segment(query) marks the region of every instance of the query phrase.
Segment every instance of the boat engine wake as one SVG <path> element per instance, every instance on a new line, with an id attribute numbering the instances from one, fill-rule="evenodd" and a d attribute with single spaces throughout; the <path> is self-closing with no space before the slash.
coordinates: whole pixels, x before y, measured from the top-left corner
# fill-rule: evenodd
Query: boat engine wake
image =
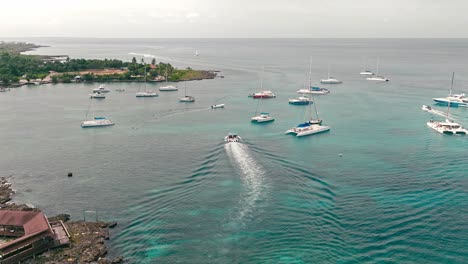
<path id="1" fill-rule="evenodd" d="M 136 53 L 132 52 L 130 53 L 129 54 L 129 55 L 142 56 L 146 58 L 156 58 L 156 56 L 151 54 Z"/>
<path id="2" fill-rule="evenodd" d="M 265 170 L 255 160 L 249 153 L 248 148 L 246 145 L 239 143 L 227 143 L 225 146 L 225 150 L 231 161 L 237 168 L 241 177 L 243 190 L 241 191 L 238 209 L 234 217 L 237 223 L 244 225 L 247 220 L 252 217 L 253 212 L 258 206 L 260 202 L 264 199 L 266 188 Z"/>

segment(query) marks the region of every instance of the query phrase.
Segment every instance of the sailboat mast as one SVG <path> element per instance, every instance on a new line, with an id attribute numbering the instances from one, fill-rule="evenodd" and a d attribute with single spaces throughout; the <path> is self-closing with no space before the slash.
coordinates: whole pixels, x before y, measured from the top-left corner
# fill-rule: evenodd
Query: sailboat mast
<path id="1" fill-rule="evenodd" d="M 379 57 L 377 61 L 377 66 L 376 75 L 379 75 L 379 71 L 380 57 Z"/>
<path id="2" fill-rule="evenodd" d="M 454 82 L 454 74 L 455 74 L 453 71 L 452 75 L 451 86 L 450 90 L 450 94 L 448 98 L 448 107 L 446 117 L 446 121 L 449 122 L 449 118 L 450 106 L 450 99 L 452 95 L 452 91 Z"/>
<path id="3" fill-rule="evenodd" d="M 147 79 L 146 66 L 146 65 L 143 58 L 142 57 L 142 61 L 144 68 L 144 83 L 145 91 L 147 90 L 146 83 Z"/>

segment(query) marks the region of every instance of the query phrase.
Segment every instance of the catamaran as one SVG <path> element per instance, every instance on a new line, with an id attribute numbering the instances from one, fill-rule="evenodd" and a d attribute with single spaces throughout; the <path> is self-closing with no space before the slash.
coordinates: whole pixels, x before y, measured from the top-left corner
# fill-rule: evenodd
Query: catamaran
<path id="1" fill-rule="evenodd" d="M 319 118 L 316 104 L 315 102 L 314 107 L 315 113 L 317 117 L 317 119 L 313 119 L 311 106 L 312 104 L 309 105 L 309 108 L 310 118 L 303 123 L 300 124 L 286 131 L 285 134 L 292 134 L 298 137 L 310 135 L 328 131 L 331 129 L 329 126 L 323 126 L 322 124 L 322 120 Z"/>
<path id="2" fill-rule="evenodd" d="M 468 132 L 468 130 L 463 127 L 458 123 L 454 122 L 454 121 L 449 119 L 450 107 L 450 97 L 447 106 L 447 110 L 445 118 L 445 122 L 436 121 L 430 120 L 427 124 L 429 127 L 440 133 L 450 135 L 466 135 Z M 452 76 L 452 85 L 453 83 L 453 79 L 454 73 Z"/>
<path id="3" fill-rule="evenodd" d="M 438 104 L 445 105 L 449 105 L 453 107 L 457 107 L 461 106 L 464 107 L 468 107 L 468 98 L 464 96 L 466 95 L 464 94 L 452 94 L 453 87 L 454 81 L 454 73 L 453 71 L 451 85 L 448 96 L 444 98 L 433 98 L 433 102 L 434 101 Z"/>
<path id="4" fill-rule="evenodd" d="M 100 92 L 94 92 L 90 94 L 90 98 L 100 99 L 104 99 L 106 98 L 105 94 L 103 94 Z"/>
<path id="5" fill-rule="evenodd" d="M 166 85 L 159 88 L 159 91 L 178 91 L 178 88 L 172 85 L 168 85 L 168 73 L 167 66 L 169 65 L 166 65 L 165 78 Z"/>
<path id="6" fill-rule="evenodd" d="M 367 59 L 363 70 L 363 71 L 360 72 L 360 76 L 361 75 L 367 76 L 374 75 L 374 73 L 372 71 L 368 70 L 367 63 Z"/>
<path id="7" fill-rule="evenodd" d="M 371 81 L 383 82 L 387 82 L 390 80 L 385 77 L 380 75 L 379 74 L 379 67 L 380 59 L 378 59 L 377 64 L 377 68 L 376 75 L 372 75 L 372 76 L 366 78 L 366 80 Z"/>
<path id="8" fill-rule="evenodd" d="M 95 117 L 93 118 L 95 119 L 82 121 L 81 126 L 83 128 L 97 127 L 110 126 L 114 125 L 114 123 L 108 119 L 104 117 Z M 93 100 L 90 100 L 90 103 L 87 110 L 85 118 L 87 119 L 88 116 L 92 105 Z"/>
<path id="9" fill-rule="evenodd" d="M 308 105 L 313 103 L 311 99 L 308 97 L 303 95 L 297 98 L 289 99 L 289 104 L 296 105 Z"/>
<path id="10" fill-rule="evenodd" d="M 184 82 L 185 89 L 185 93 L 184 97 L 179 98 L 179 101 L 182 102 L 195 102 L 195 97 L 191 96 L 188 96 L 186 92 L 187 88 L 186 86 L 186 82 Z"/>
<path id="11" fill-rule="evenodd" d="M 158 97 L 158 95 L 155 91 L 151 90 L 147 90 L 146 81 L 147 81 L 146 64 L 145 65 L 144 60 L 142 57 L 142 62 L 144 66 L 144 85 L 145 91 L 139 91 L 136 93 L 136 97 Z"/>
<path id="12" fill-rule="evenodd" d="M 263 104 L 263 97 L 262 99 L 258 101 L 256 109 L 255 116 L 251 118 L 251 122 L 258 123 L 271 122 L 275 120 L 268 112 L 262 112 L 258 115 L 257 116 L 258 110 L 260 105 Z"/>
<path id="13" fill-rule="evenodd" d="M 321 79 L 320 83 L 321 82 L 323 84 L 340 84 L 343 82 L 339 80 L 334 77 L 330 76 L 330 64 L 328 67 L 328 75 L 327 79 Z"/>
<path id="14" fill-rule="evenodd" d="M 248 96 L 253 98 L 254 99 L 263 99 L 274 98 L 277 96 L 270 90 L 263 90 L 263 84 L 264 66 L 262 69 L 262 72 L 260 80 L 260 92 L 249 94 Z"/>

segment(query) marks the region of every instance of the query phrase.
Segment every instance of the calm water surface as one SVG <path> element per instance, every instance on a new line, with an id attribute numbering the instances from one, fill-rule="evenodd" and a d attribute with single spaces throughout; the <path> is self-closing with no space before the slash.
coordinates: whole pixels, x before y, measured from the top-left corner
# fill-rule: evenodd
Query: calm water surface
<path id="1" fill-rule="evenodd" d="M 101 219 L 120 222 L 110 242 L 113 255 L 123 255 L 133 263 L 468 263 L 468 138 L 438 135 L 425 125 L 431 116 L 420 110 L 422 104 L 432 104 L 431 97 L 447 95 L 452 70 L 456 72 L 455 92 L 468 92 L 468 40 L 342 39 L 267 39 L 263 40 L 213 39 L 196 40 L 176 39 L 28 39 L 33 42 L 50 46 L 29 53 L 36 54 L 66 54 L 76 58 L 115 58 L 130 60 L 136 54 L 147 54 L 180 67 L 220 70 L 226 78 L 186 83 L 188 92 L 197 98 L 194 104 L 182 104 L 177 101 L 184 92 L 161 93 L 159 98 L 135 98 L 135 92 L 143 86 L 137 83 L 121 83 L 107 84 L 112 91 L 105 100 L 89 102 L 88 94 L 97 84 L 63 84 L 22 87 L 0 95 L 1 175 L 11 176 L 17 191 L 16 200 L 44 208 L 48 215 L 65 212 L 80 220 L 84 210 L 97 210 Z M 327 68 L 345 83 L 329 87 L 331 94 L 316 98 L 320 116 L 333 129 L 328 133 L 297 139 L 282 133 L 304 120 L 305 107 L 288 105 L 287 99 L 295 95 L 307 78 L 309 55 L 313 58 L 312 77 L 315 84 L 327 75 Z M 264 87 L 277 92 L 277 98 L 263 101 L 259 110 L 271 112 L 277 119 L 271 124 L 255 125 L 248 121 L 256 112 L 257 102 L 246 96 L 259 87 L 261 67 L 265 66 Z M 80 129 L 80 122 L 84 119 L 89 106 L 92 115 L 110 117 L 117 125 L 101 129 Z M 366 62 L 375 70 L 378 57 L 381 72 L 392 80 L 388 83 L 367 83 L 359 74 Z M 236 131 L 244 138 L 243 143 L 226 145 L 221 140 L 230 131 Z M 458 121 L 468 127 L 468 109 L 459 108 L 451 111 Z M 207 108 L 216 102 L 225 103 L 226 109 L 212 110 Z M 75 173 L 72 178 L 65 177 L 68 171 Z M 125 93 L 114 92 L 118 88 L 125 88 Z M 193 56 L 196 49 L 201 56 Z"/>

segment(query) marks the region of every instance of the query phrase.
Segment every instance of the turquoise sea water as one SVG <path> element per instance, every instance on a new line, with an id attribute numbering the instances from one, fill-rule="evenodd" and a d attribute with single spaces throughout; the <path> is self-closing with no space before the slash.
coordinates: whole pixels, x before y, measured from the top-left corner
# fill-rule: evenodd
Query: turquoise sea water
<path id="1" fill-rule="evenodd" d="M 154 55 L 158 61 L 167 61 L 179 67 L 220 70 L 226 78 L 187 82 L 188 92 L 196 97 L 195 104 L 181 104 L 177 99 L 184 93 L 161 93 L 159 98 L 134 98 L 141 83 L 114 83 L 106 85 L 111 89 L 126 88 L 124 93 L 112 91 L 105 100 L 92 102 L 91 112 L 97 116 L 108 116 L 116 126 L 100 129 L 81 129 L 79 125 L 84 118 L 89 104 L 88 94 L 97 84 L 63 84 L 22 87 L 0 95 L 1 175 L 12 177 L 19 201 L 32 203 L 51 215 L 60 212 L 71 213 L 74 219 L 81 219 L 83 210 L 97 210 L 100 218 L 120 222 L 110 241 L 111 255 L 123 255 L 132 263 L 468 263 L 468 137 L 439 135 L 425 126 L 430 116 L 421 110 L 422 103 L 432 105 L 431 98 L 447 95 L 452 70 L 456 72 L 455 92 L 468 92 L 468 40 L 444 39 L 206 39 L 202 40 L 184 39 L 28 39 L 33 42 L 52 46 L 29 53 L 38 54 L 68 54 L 73 57 L 132 59 L 131 53 Z M 342 85 L 322 86 L 331 90 L 330 94 L 316 98 L 320 116 L 333 129 L 328 133 L 302 138 L 295 138 L 282 133 L 304 119 L 304 106 L 289 106 L 287 101 L 306 82 L 310 55 L 313 61 L 312 76 L 315 84 L 326 75 L 329 64 L 333 75 L 343 81 Z M 274 91 L 278 98 L 263 101 L 261 110 L 271 112 L 276 118 L 275 122 L 262 125 L 250 124 L 250 118 L 255 113 L 257 102 L 246 96 L 259 87 L 261 68 L 265 66 L 264 87 Z M 359 74 L 367 59 L 373 70 L 380 57 L 380 72 L 390 79 L 389 83 L 366 82 Z M 229 131 L 236 131 L 245 140 L 240 144 L 224 145 L 223 138 Z M 468 108 L 455 108 L 451 113 L 461 123 L 468 127 Z M 219 99 L 227 108 L 215 110 L 207 109 Z M 68 171 L 75 173 L 72 178 L 65 177 Z M 193 56 L 197 49 L 201 56 Z"/>

